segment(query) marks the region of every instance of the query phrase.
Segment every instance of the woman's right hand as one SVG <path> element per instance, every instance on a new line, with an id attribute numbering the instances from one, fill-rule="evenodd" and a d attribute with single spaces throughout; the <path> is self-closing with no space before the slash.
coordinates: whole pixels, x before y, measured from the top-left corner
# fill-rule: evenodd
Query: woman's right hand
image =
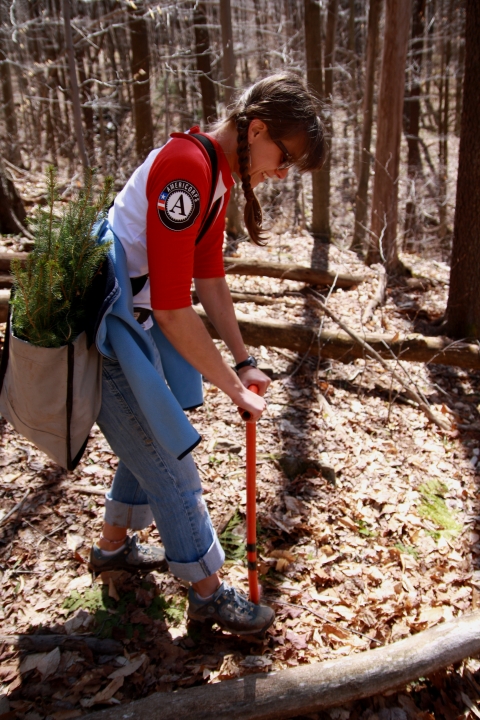
<path id="1" fill-rule="evenodd" d="M 235 397 L 234 401 L 238 406 L 241 412 L 248 412 L 250 416 L 247 422 L 254 422 L 259 419 L 266 408 L 266 402 L 263 397 L 251 391 L 244 387 L 239 400 Z"/>

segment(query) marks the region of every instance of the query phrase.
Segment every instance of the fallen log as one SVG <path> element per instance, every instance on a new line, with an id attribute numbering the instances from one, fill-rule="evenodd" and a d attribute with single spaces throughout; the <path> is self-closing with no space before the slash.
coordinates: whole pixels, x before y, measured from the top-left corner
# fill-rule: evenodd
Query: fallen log
<path id="1" fill-rule="evenodd" d="M 224 265 L 226 274 L 273 277 L 274 278 L 294 280 L 312 285 L 332 285 L 335 281 L 335 287 L 346 289 L 353 287 L 360 284 L 366 280 L 363 276 L 357 276 L 337 274 L 324 270 L 316 269 L 298 265 L 288 264 L 271 263 L 258 260 L 246 260 L 228 257 L 224 257 Z"/>
<path id="2" fill-rule="evenodd" d="M 345 363 L 349 363 L 356 359 L 365 357 L 365 349 L 345 332 L 323 330 L 319 336 L 316 330 L 309 326 L 298 324 L 289 324 L 272 320 L 267 321 L 253 320 L 245 314 L 237 313 L 237 318 L 245 344 L 255 347 L 263 346 L 283 348 L 302 354 L 308 354 Z M 451 365 L 469 369 L 480 369 L 480 349 L 479 345 L 456 341 L 443 337 L 428 337 L 417 334 L 410 334 L 405 336 L 377 334 L 365 334 L 362 339 L 375 349 L 382 358 L 392 361 L 392 354 L 404 361 Z M 219 335 L 201 309 L 196 309 L 213 338 L 219 339 Z"/>
<path id="3" fill-rule="evenodd" d="M 319 336 L 314 328 L 299 324 L 288 324 L 273 320 L 265 321 L 253 320 L 247 315 L 236 313 L 242 335 L 246 344 L 255 347 L 263 346 L 287 349 L 302 354 L 308 354 L 345 363 L 349 363 L 356 359 L 365 357 L 365 350 L 346 333 L 338 331 L 323 331 Z M 392 354 L 404 361 L 447 365 L 476 370 L 480 369 L 480 349 L 478 345 L 457 341 L 444 337 L 428 337 L 417 334 L 410 334 L 405 336 L 377 334 L 364 335 L 363 340 L 373 347 L 383 359 L 392 360 Z M 0 290 L 0 323 L 5 323 L 7 318 L 9 290 Z M 212 337 L 218 339 L 219 335 L 207 318 L 203 310 L 196 308 Z"/>
<path id="4" fill-rule="evenodd" d="M 398 642 L 337 660 L 311 664 L 266 674 L 253 674 L 234 680 L 168 693 L 155 693 L 144 699 L 121 706 L 121 716 L 130 720 L 175 720 L 194 717 L 198 720 L 276 720 L 320 711 L 391 690 L 403 688 L 407 683 L 429 675 L 447 666 L 480 652 L 480 611 L 435 627 Z M 119 707 L 85 715 L 85 720 L 119 720 Z"/>
<path id="5" fill-rule="evenodd" d="M 11 260 L 16 259 L 20 260 L 23 266 L 25 264 L 28 253 L 24 252 L 10 252 L 0 251 L 0 272 L 10 273 Z"/>
<path id="6" fill-rule="evenodd" d="M 347 289 L 364 282 L 365 278 L 361 276 L 343 275 L 299 265 L 272 263 L 255 260 L 244 260 L 225 256 L 224 261 L 225 270 L 227 274 L 271 277 L 276 278 L 294 280 L 313 285 L 332 285 L 335 280 L 335 287 Z M 28 254 L 19 252 L 12 253 L 0 252 L 0 272 L 10 272 L 11 258 L 16 258 L 24 263 Z"/>
<path id="7" fill-rule="evenodd" d="M 64 650 L 80 650 L 86 646 L 94 653 L 106 655 L 111 654 L 123 653 L 123 643 L 108 639 L 103 640 L 93 636 L 48 634 L 40 635 L 35 634 L 31 635 L 21 634 L 17 635 L 0 635 L 0 645 L 5 644 L 20 650 L 27 652 L 49 652 L 57 647 Z"/>

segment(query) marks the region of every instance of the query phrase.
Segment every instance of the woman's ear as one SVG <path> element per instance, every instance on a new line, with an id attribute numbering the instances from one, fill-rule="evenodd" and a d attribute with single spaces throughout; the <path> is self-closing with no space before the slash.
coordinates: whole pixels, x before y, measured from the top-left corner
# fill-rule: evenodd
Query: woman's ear
<path id="1" fill-rule="evenodd" d="M 261 137 L 264 133 L 268 131 L 266 124 L 262 121 L 256 118 L 254 118 L 250 123 L 248 130 L 248 143 L 250 144 L 255 141 L 256 138 Z"/>

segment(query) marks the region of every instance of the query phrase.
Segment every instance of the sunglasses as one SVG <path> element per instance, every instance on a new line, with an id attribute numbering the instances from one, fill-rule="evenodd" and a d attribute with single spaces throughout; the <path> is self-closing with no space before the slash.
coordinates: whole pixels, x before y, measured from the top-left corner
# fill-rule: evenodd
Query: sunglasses
<path id="1" fill-rule="evenodd" d="M 283 143 L 279 140 L 273 140 L 273 141 L 281 151 L 283 154 L 284 158 L 281 163 L 277 168 L 278 170 L 282 170 L 291 168 L 295 164 L 295 160 L 289 152 Z"/>

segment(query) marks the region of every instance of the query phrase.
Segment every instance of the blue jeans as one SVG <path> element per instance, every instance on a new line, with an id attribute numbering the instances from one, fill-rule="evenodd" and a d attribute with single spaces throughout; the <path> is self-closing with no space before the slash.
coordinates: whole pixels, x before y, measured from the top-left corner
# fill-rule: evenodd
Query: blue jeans
<path id="1" fill-rule="evenodd" d="M 102 406 L 97 422 L 112 449 L 119 458 L 119 463 L 111 488 L 106 496 L 105 521 L 114 526 L 141 529 L 148 526 L 154 519 L 163 543 L 170 570 L 181 579 L 195 583 L 215 573 L 223 564 L 225 556 L 212 524 L 203 498 L 199 475 L 191 455 L 178 460 L 160 446 L 154 438 L 118 363 L 103 359 Z M 163 376 L 160 357 L 154 345 L 157 371 Z M 154 346 L 150 333 L 146 332 Z"/>

